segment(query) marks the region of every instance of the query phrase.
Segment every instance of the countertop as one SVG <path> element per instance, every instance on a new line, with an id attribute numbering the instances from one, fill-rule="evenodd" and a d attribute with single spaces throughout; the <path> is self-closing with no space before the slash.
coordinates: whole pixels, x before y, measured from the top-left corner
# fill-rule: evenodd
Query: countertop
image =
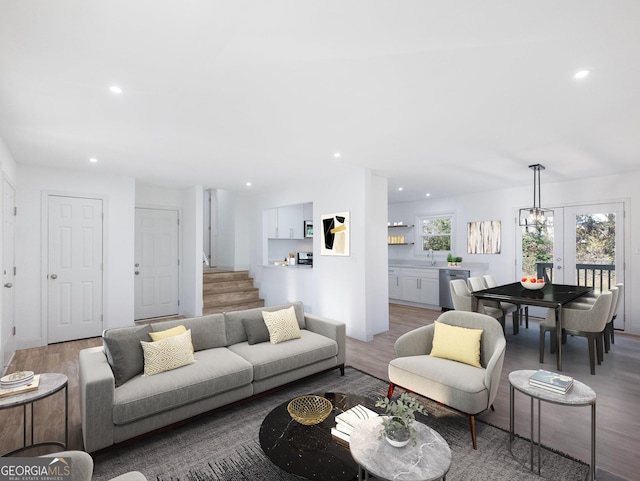
<path id="1" fill-rule="evenodd" d="M 389 267 L 410 268 L 435 269 L 439 270 L 443 269 L 460 270 L 487 271 L 489 267 L 488 263 L 466 262 L 462 262 L 459 266 L 449 267 L 446 262 L 437 262 L 432 265 L 430 261 L 416 261 L 394 260 L 390 259 L 388 262 Z"/>

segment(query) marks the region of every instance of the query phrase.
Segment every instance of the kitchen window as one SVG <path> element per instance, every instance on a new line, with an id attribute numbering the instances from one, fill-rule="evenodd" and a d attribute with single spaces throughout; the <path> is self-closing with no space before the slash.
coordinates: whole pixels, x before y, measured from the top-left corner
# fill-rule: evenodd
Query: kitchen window
<path id="1" fill-rule="evenodd" d="M 419 227 L 418 231 L 421 238 L 419 244 L 421 247 L 421 252 L 426 253 L 433 249 L 434 252 L 441 251 L 451 251 L 453 233 L 452 229 L 454 217 L 452 213 L 443 213 L 445 214 L 419 216 L 417 223 Z"/>

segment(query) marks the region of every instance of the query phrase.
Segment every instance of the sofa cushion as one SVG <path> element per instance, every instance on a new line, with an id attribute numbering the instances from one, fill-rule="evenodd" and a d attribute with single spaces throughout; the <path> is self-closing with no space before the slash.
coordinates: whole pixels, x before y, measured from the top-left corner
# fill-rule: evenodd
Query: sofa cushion
<path id="1" fill-rule="evenodd" d="M 195 351 L 199 351 L 212 348 L 227 346 L 224 317 L 222 314 L 213 314 L 206 316 L 158 322 L 151 325 L 153 331 L 157 332 L 182 325 L 187 329 L 192 330 L 192 342 Z"/>
<path id="2" fill-rule="evenodd" d="M 228 391 L 251 384 L 253 370 L 251 364 L 226 348 L 214 348 L 196 352 L 194 356 L 196 362 L 178 369 L 164 372 L 150 377 L 139 375 L 115 390 L 113 410 L 114 424 L 119 425 L 125 424 Z"/>
<path id="3" fill-rule="evenodd" d="M 168 337 L 152 342 L 141 341 L 144 355 L 144 375 L 149 376 L 181 367 L 190 364 L 194 362 L 194 352 L 191 340 L 191 331 L 187 329 L 184 333 L 174 336 Z"/>
<path id="4" fill-rule="evenodd" d="M 262 313 L 264 321 L 269 332 L 270 340 L 271 344 L 277 344 L 286 341 L 300 338 L 300 331 L 293 306 L 289 308 L 272 312 L 264 311 Z"/>
<path id="5" fill-rule="evenodd" d="M 139 341 L 148 341 L 151 328 L 149 325 L 132 327 L 118 328 L 105 330 L 103 334 L 103 343 L 106 356 L 114 375 L 116 387 L 120 386 L 133 377 L 143 372 L 144 364 L 142 347 Z"/>
<path id="6" fill-rule="evenodd" d="M 278 344 L 264 343 L 249 345 L 247 341 L 229 346 L 229 349 L 243 358 L 253 365 L 254 380 L 261 380 L 336 356 L 338 352 L 338 346 L 336 342 L 326 337 L 307 330 L 300 330 L 301 338 Z"/>
<path id="7" fill-rule="evenodd" d="M 263 320 L 262 313 L 264 311 L 272 312 L 284 309 L 293 306 L 296 314 L 296 318 L 300 329 L 305 329 L 305 324 L 304 311 L 302 302 L 298 302 L 300 301 L 286 304 L 267 307 L 257 308 L 239 311 L 225 312 L 224 315 L 226 330 L 227 345 L 231 345 L 247 341 L 247 336 L 242 321 L 244 318 L 249 320 L 256 319 Z"/>
<path id="8" fill-rule="evenodd" d="M 257 343 L 266 342 L 270 341 L 269 331 L 263 319 L 242 319 L 242 323 L 246 333 L 247 337 L 248 344 L 252 345 Z"/>
<path id="9" fill-rule="evenodd" d="M 453 360 L 481 368 L 480 359 L 480 342 L 483 331 L 482 329 L 473 329 L 450 325 L 436 321 L 434 324 L 434 332 L 432 348 L 430 356 Z"/>

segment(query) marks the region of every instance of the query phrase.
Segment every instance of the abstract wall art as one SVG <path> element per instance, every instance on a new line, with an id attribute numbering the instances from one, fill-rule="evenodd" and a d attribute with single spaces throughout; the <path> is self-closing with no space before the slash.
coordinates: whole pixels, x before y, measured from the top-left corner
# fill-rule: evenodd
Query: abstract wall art
<path id="1" fill-rule="evenodd" d="M 321 215 L 322 228 L 321 249 L 321 255 L 340 256 L 350 256 L 350 212 L 341 212 L 339 213 Z"/>
<path id="2" fill-rule="evenodd" d="M 468 254 L 499 254 L 501 251 L 501 220 L 493 221 L 476 221 L 468 223 Z"/>

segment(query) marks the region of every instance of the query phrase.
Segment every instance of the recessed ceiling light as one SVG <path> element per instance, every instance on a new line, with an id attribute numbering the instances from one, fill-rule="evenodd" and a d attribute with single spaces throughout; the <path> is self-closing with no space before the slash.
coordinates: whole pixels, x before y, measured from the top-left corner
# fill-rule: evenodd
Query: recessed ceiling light
<path id="1" fill-rule="evenodd" d="M 92 163 L 96 163 L 98 162 L 97 158 L 93 158 L 95 157 L 91 158 L 88 160 Z"/>
<path id="2" fill-rule="evenodd" d="M 591 71 L 584 69 L 586 70 L 581 70 L 575 73 L 574 75 L 574 79 L 581 80 L 579 79 L 583 79 L 589 76 L 590 72 Z"/>
<path id="3" fill-rule="evenodd" d="M 248 187 L 251 187 L 252 185 L 252 183 L 250 182 L 246 182 L 246 184 L 244 184 Z"/>
<path id="4" fill-rule="evenodd" d="M 403 187 L 399 187 L 398 190 L 399 191 L 403 191 Z"/>
<path id="5" fill-rule="evenodd" d="M 123 91 L 121 87 L 114 85 L 109 88 L 109 89 L 112 93 L 117 94 L 121 94 Z"/>
<path id="6" fill-rule="evenodd" d="M 431 194 L 430 193 L 426 193 L 426 197 L 430 197 Z"/>
<path id="7" fill-rule="evenodd" d="M 336 152 L 333 154 L 334 158 L 339 158 L 341 157 L 341 153 L 340 152 Z"/>

